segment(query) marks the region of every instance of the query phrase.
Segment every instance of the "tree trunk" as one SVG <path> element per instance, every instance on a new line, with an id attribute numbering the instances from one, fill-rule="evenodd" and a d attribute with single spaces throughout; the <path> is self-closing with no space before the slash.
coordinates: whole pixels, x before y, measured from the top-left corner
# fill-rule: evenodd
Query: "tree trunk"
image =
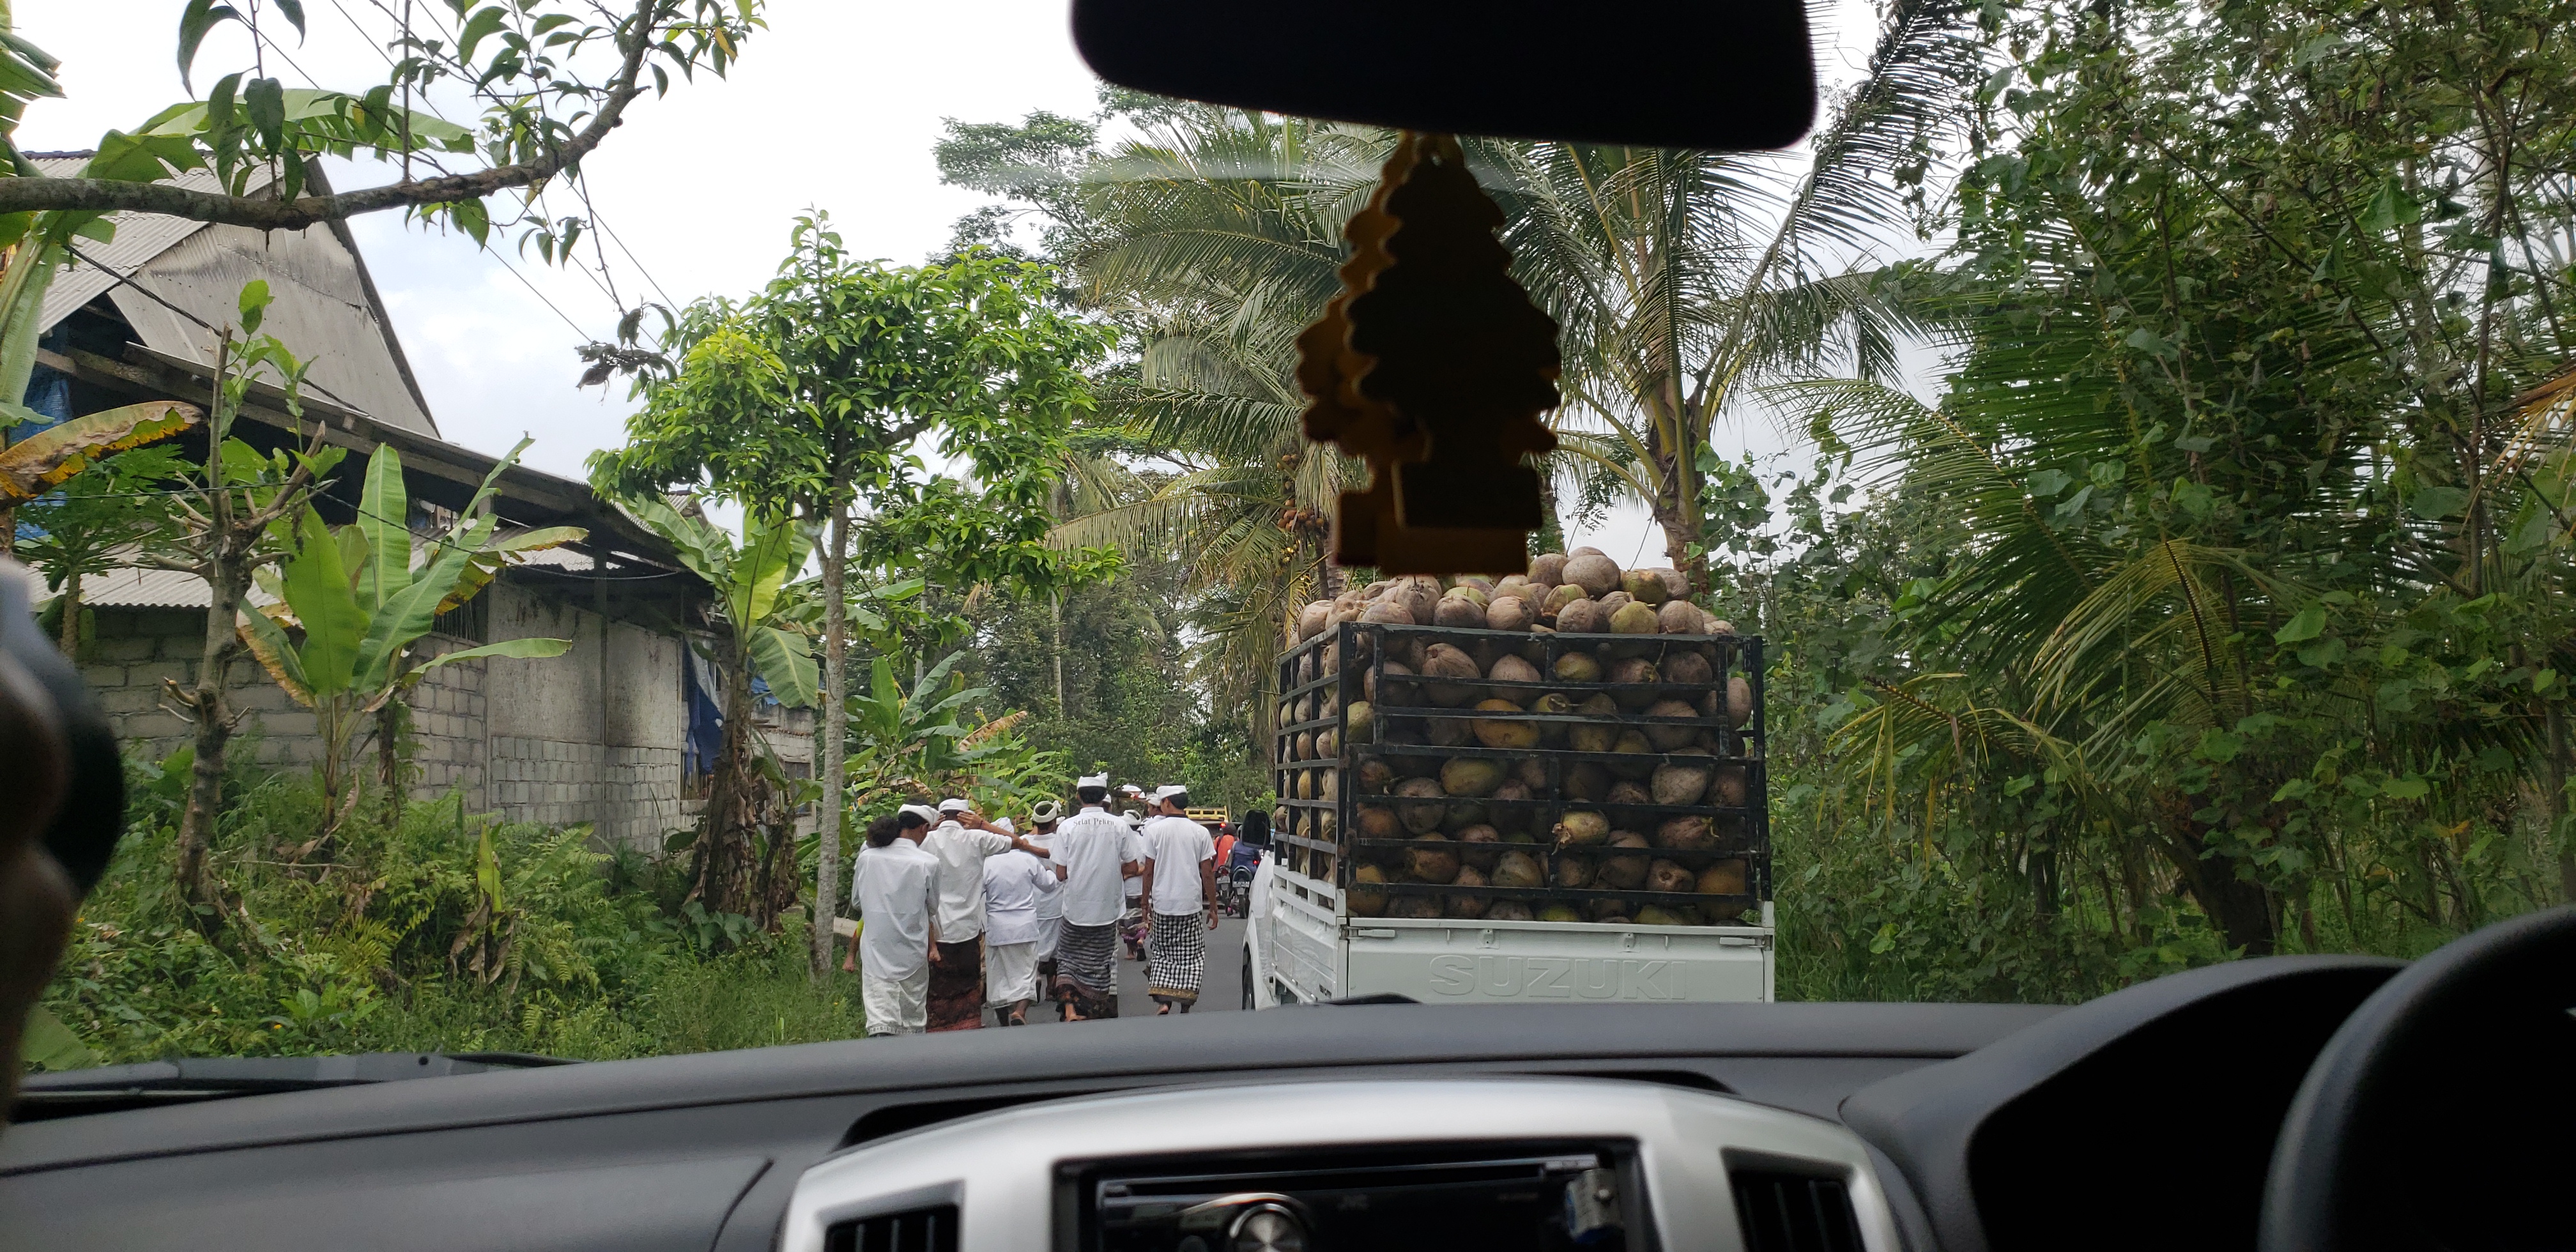
<path id="1" fill-rule="evenodd" d="M 2230 948 L 2240 948 L 2245 956 L 2272 956 L 2277 946 L 2277 925 L 2269 891 L 2239 874 L 2241 858 L 2208 854 L 2204 838 L 2207 828 L 2188 816 L 2198 806 L 2195 798 L 2171 790 L 2157 797 L 2156 807 L 2169 834 L 2161 847 L 2186 888 Z"/>
<path id="2" fill-rule="evenodd" d="M 66 575 L 60 601 L 62 617 L 59 635 L 60 648 L 67 658 L 77 660 L 81 634 L 80 621 L 83 581 L 80 573 L 75 570 Z"/>
<path id="3" fill-rule="evenodd" d="M 737 660 L 727 666 L 722 739 L 693 856 L 694 866 L 690 896 L 700 899 L 707 911 L 760 916 L 755 878 L 760 856 L 754 845 L 762 800 L 750 738 L 749 670 Z"/>
<path id="4" fill-rule="evenodd" d="M 1050 605 L 1053 634 L 1053 671 L 1056 714 L 1059 719 L 1069 718 L 1064 670 L 1065 639 L 1063 621 L 1063 592 L 1059 590 L 1051 593 Z"/>
<path id="5" fill-rule="evenodd" d="M 235 550 L 232 510 L 222 491 L 209 494 L 213 508 L 207 577 L 211 597 L 195 685 L 181 697 L 194 719 L 192 778 L 177 837 L 176 880 L 181 899 L 193 906 L 213 906 L 220 902 L 205 863 L 221 803 L 226 750 L 238 717 L 227 705 L 226 687 L 229 665 L 239 649 L 238 610 L 249 584 L 247 564 Z"/>
<path id="6" fill-rule="evenodd" d="M 384 828 L 389 834 L 398 831 L 404 808 L 406 788 L 399 753 L 399 735 L 407 714 L 407 706 L 398 695 L 387 699 L 378 710 L 376 732 L 379 782 L 383 790 L 382 799 Z"/>
<path id="7" fill-rule="evenodd" d="M 832 923 L 837 916 L 846 761 L 846 708 L 845 704 L 846 620 L 845 587 L 848 546 L 848 505 L 836 503 L 830 511 L 828 537 L 821 570 L 825 614 L 821 720 L 817 755 L 822 786 L 817 813 L 819 856 L 816 897 L 812 910 L 812 975 L 817 983 L 827 981 L 834 966 L 835 936 Z"/>
<path id="8" fill-rule="evenodd" d="M 1664 432 L 1668 426 L 1676 430 L 1688 429 L 1689 422 L 1656 412 L 1650 421 L 1648 446 L 1656 498 L 1652 503 L 1653 518 L 1664 533 L 1669 567 L 1683 573 L 1694 596 L 1713 591 L 1703 555 L 1695 557 L 1690 553 L 1701 537 L 1701 506 L 1696 462 L 1697 447 L 1668 447 Z"/>
<path id="9" fill-rule="evenodd" d="M 1533 539 L 1534 555 L 1545 553 L 1561 553 L 1565 551 L 1566 541 L 1556 477 L 1556 467 L 1553 457 L 1537 457 L 1535 468 L 1539 476 L 1542 513 L 1542 527 Z"/>

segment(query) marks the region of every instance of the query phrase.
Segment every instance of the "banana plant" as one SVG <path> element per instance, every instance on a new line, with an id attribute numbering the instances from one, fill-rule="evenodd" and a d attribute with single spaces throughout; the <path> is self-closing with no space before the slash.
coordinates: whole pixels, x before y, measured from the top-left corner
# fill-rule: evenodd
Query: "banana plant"
<path id="1" fill-rule="evenodd" d="M 671 544 L 683 564 L 712 587 L 718 638 L 702 652 L 722 673 L 722 744 L 712 765 L 708 798 L 691 844 L 692 883 L 688 897 L 717 915 L 745 915 L 767 927 L 795 895 L 792 808 L 778 786 L 784 774 L 759 767 L 767 751 L 753 731 L 751 685 L 757 675 L 781 704 L 809 708 L 817 703 L 818 670 L 813 644 L 818 606 L 811 584 L 790 581 L 812 541 L 811 527 L 757 510 L 747 517 L 740 543 L 693 508 L 685 512 L 658 498 L 642 497 L 624 502 L 628 512 Z"/>
<path id="2" fill-rule="evenodd" d="M 241 614 L 239 630 L 244 644 L 294 701 L 314 711 L 322 752 L 316 768 L 325 804 L 324 824 L 313 840 L 293 852 L 300 861 L 328 843 L 357 801 L 353 751 L 367 720 L 374 717 L 389 820 L 398 819 L 401 800 L 396 745 L 401 697 L 435 668 L 481 657 L 536 658 L 559 656 L 570 647 L 569 639 L 517 638 L 421 659 L 412 650 L 441 614 L 463 604 L 489 585 L 500 569 L 532 553 L 586 537 L 579 527 L 550 527 L 502 537 L 488 505 L 499 476 L 528 444 L 525 439 L 493 468 L 456 523 L 422 543 L 405 524 L 409 506 L 397 451 L 380 447 L 371 457 L 357 521 L 332 529 L 308 506 L 294 519 L 288 559 L 257 577 L 273 602 Z"/>

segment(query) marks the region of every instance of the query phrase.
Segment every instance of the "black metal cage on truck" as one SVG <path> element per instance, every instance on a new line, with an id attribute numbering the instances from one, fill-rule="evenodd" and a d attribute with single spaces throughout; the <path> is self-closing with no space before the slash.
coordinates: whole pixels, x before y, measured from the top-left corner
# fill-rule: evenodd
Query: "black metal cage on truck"
<path id="1" fill-rule="evenodd" d="M 1679 925 L 1754 924 L 1772 893 L 1763 704 L 1763 639 L 1736 635 L 1560 634 L 1344 621 L 1289 648 L 1277 658 L 1278 726 L 1274 759 L 1284 818 L 1275 834 L 1284 868 L 1340 889 L 1350 915 Z"/>

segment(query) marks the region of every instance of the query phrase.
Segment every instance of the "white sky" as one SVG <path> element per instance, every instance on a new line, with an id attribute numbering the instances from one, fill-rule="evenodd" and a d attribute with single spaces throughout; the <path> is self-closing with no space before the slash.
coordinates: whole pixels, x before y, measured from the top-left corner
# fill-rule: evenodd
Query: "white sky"
<path id="1" fill-rule="evenodd" d="M 914 263 L 945 245 L 953 220 L 985 199 L 939 183 L 930 149 L 946 119 L 1013 122 L 1035 108 L 1080 116 L 1094 110 L 1096 81 L 1072 49 L 1063 0 L 771 0 L 768 31 L 747 44 L 734 78 L 677 86 L 667 99 L 643 99 L 586 165 L 597 214 L 634 258 L 610 248 L 613 281 L 631 302 L 638 289 L 677 305 L 707 293 L 745 294 L 767 279 L 785 248 L 790 219 L 807 208 L 827 209 L 854 252 Z M 451 440 L 495 455 L 530 433 L 529 464 L 578 478 L 588 452 L 621 440 L 625 396 L 574 391 L 576 344 L 613 335 L 616 305 L 586 277 L 408 226 L 390 212 L 356 220 L 352 226 L 443 433 Z M 67 99 L 33 104 L 18 136 L 24 150 L 88 149 L 107 128 L 129 129 L 184 94 L 172 56 L 182 0 L 17 0 L 18 31 L 60 59 Z M 342 9 L 382 26 L 371 0 L 305 0 L 309 37 L 289 49 L 295 66 L 269 66 L 285 83 L 362 90 L 384 78 L 385 64 Z M 1626 565 L 1641 551 L 1657 565 L 1662 537 L 1635 505 L 1575 541 L 1595 544 Z M 1840 80 L 1865 52 L 1876 22 L 1869 0 L 1841 0 L 1825 74 Z M 1717 434 L 1721 454 L 1782 452 L 1791 438 L 1759 421 Z M 196 80 L 201 87 L 242 63 L 246 40 L 220 31 L 201 52 Z M 335 169 L 340 189 L 362 185 L 369 170 Z"/>

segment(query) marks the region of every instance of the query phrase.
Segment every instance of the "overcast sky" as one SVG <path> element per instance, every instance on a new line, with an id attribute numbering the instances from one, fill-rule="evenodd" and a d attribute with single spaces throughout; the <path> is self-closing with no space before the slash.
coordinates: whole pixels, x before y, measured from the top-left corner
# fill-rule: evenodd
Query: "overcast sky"
<path id="1" fill-rule="evenodd" d="M 1078 115 L 1094 110 L 1096 81 L 1071 48 L 1063 0 L 770 0 L 768 31 L 749 43 L 731 81 L 704 78 L 631 108 L 626 124 L 585 163 L 598 217 L 613 234 L 610 273 L 619 295 L 684 302 L 706 293 L 744 294 L 766 280 L 784 250 L 790 219 L 807 208 L 827 209 L 856 253 L 918 263 L 946 243 L 952 222 L 983 197 L 940 185 L 930 150 L 945 120 L 1012 121 L 1037 108 Z M 574 391 L 576 344 L 613 334 L 617 304 L 591 279 L 407 225 L 390 212 L 359 219 L 352 226 L 445 437 L 491 454 L 505 451 L 523 432 L 535 436 L 529 463 L 578 478 L 586 453 L 621 440 L 625 395 Z M 19 32 L 59 58 L 67 99 L 33 104 L 19 134 L 25 150 L 90 148 L 107 128 L 129 129 L 184 94 L 172 56 L 182 0 L 16 0 Z M 385 62 L 346 14 L 383 29 L 372 0 L 304 0 L 309 32 L 288 65 L 269 68 L 289 84 L 361 90 L 385 77 Z M 1633 506 L 1578 541 L 1595 543 L 1624 564 L 1661 551 L 1660 536 Z M 1867 0 L 1845 0 L 1824 69 L 1833 78 L 1866 50 L 1873 20 Z M 243 61 L 240 37 L 221 33 L 207 41 L 196 76 L 200 87 Z M 1782 435 L 1760 423 L 1719 433 L 1719 450 L 1778 451 Z M 334 176 L 346 190 L 370 171 L 343 169 Z"/>

